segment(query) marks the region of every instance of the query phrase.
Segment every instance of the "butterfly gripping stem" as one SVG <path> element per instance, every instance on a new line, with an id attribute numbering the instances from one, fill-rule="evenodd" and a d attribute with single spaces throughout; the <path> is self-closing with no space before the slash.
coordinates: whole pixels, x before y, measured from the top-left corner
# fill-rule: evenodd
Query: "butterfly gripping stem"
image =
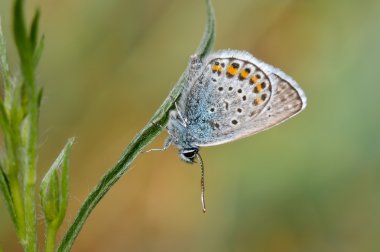
<path id="1" fill-rule="evenodd" d="M 169 137 L 165 140 L 163 148 L 159 149 L 161 148 L 155 149 L 150 149 L 142 152 L 144 153 L 148 153 L 154 151 L 163 151 L 167 150 L 172 143 L 172 141 L 170 137 Z"/>

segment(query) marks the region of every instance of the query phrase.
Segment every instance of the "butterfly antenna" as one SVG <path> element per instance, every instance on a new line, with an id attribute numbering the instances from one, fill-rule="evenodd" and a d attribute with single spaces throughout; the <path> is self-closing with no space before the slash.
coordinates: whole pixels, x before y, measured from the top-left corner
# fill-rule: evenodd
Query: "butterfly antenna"
<path id="1" fill-rule="evenodd" d="M 203 161 L 199 153 L 196 154 L 200 162 L 201 170 L 201 196 L 202 210 L 204 214 L 206 212 L 205 199 L 205 190 L 204 173 L 204 166 Z"/>

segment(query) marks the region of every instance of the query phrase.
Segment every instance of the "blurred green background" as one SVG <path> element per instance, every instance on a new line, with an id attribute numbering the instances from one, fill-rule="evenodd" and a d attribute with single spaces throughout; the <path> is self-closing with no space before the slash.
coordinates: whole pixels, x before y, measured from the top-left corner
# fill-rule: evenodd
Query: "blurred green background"
<path id="1" fill-rule="evenodd" d="M 186 251 L 335 252 L 380 251 L 380 114 L 379 110 L 380 78 L 380 0 L 336 0 L 214 0 L 217 22 L 216 49 L 231 48 L 245 50 L 287 72 L 299 82 L 308 96 L 308 107 L 303 113 L 282 125 L 253 137 L 224 145 L 201 149 L 206 166 L 207 214 L 202 213 L 200 204 L 199 167 L 180 162 L 175 147 L 163 153 L 141 154 L 130 172 L 119 181 L 100 203 L 88 220 L 74 245 L 73 251 Z M 105 171 L 115 163 L 125 147 L 161 103 L 186 66 L 188 58 L 195 50 L 202 34 L 206 18 L 204 1 L 144 0 L 77 0 L 55 1 L 40 0 L 27 2 L 29 17 L 36 6 L 40 6 L 42 13 L 42 30 L 46 36 L 46 46 L 39 69 L 39 81 L 45 88 L 41 119 L 39 181 L 69 137 L 76 136 L 71 163 L 70 199 L 68 213 L 62 228 L 69 225 L 81 203 Z M 0 207 L 0 244 L 7 251 L 20 251 L 10 219 L 1 200 Z M 11 0 L 0 0 L 0 13 L 8 40 L 11 64 L 15 66 L 17 61 L 10 29 Z M 160 147 L 166 136 L 164 132 L 150 147 Z M 40 210 L 38 226 L 43 236 L 44 224 Z"/>

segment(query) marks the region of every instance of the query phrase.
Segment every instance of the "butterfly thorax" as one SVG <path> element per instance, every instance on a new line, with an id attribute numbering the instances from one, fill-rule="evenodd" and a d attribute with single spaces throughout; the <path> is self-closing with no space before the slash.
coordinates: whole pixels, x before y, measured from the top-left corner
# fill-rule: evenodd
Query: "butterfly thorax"
<path id="1" fill-rule="evenodd" d="M 191 133 L 192 131 L 190 125 L 186 125 L 179 119 L 179 115 L 175 112 L 171 114 L 168 126 L 169 140 L 174 145 L 178 148 L 179 154 L 182 160 L 188 163 L 194 163 L 194 159 L 200 148 L 194 143 L 196 142 L 194 137 Z"/>

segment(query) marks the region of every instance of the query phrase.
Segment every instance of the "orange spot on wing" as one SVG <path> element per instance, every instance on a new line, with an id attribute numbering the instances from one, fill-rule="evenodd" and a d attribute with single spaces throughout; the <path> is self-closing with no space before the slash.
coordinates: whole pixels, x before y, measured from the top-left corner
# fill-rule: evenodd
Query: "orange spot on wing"
<path id="1" fill-rule="evenodd" d="M 250 81 L 252 82 L 250 83 L 254 83 L 253 84 L 257 82 L 258 78 L 255 76 L 253 76 Z"/>
<path id="2" fill-rule="evenodd" d="M 233 67 L 234 66 L 230 65 L 227 70 L 227 73 L 231 75 L 232 76 L 233 76 L 237 73 L 238 69 Z"/>
<path id="3" fill-rule="evenodd" d="M 245 70 L 244 70 L 240 72 L 240 76 L 242 79 L 246 79 L 248 77 L 249 73 Z"/>
<path id="4" fill-rule="evenodd" d="M 262 89 L 262 85 L 260 84 L 258 84 L 257 87 L 258 92 L 260 92 Z"/>
<path id="5" fill-rule="evenodd" d="M 220 75 L 223 69 L 221 66 L 218 66 L 217 69 L 217 74 Z"/>
<path id="6" fill-rule="evenodd" d="M 214 64 L 212 68 L 212 71 L 215 72 L 219 69 L 217 68 L 220 68 L 220 66 L 219 66 L 215 64 Z"/>
<path id="7" fill-rule="evenodd" d="M 212 67 L 212 72 L 215 73 L 216 73 L 217 71 L 218 75 L 220 75 L 223 69 L 223 67 L 218 64 L 220 63 L 216 62 Z"/>
<path id="8" fill-rule="evenodd" d="M 257 84 L 259 85 L 255 86 L 253 92 L 257 94 L 258 93 L 260 93 L 263 89 L 263 88 L 262 84 Z"/>

